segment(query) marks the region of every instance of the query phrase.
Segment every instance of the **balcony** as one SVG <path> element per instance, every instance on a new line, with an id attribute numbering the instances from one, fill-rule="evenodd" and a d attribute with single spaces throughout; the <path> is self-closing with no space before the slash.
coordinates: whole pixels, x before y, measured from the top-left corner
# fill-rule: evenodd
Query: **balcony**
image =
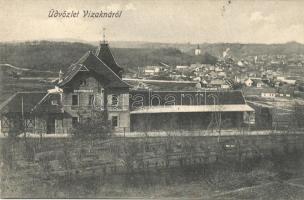
<path id="1" fill-rule="evenodd" d="M 128 111 L 129 110 L 129 106 L 125 105 L 124 106 L 120 105 L 108 105 L 107 108 L 108 111 Z"/>

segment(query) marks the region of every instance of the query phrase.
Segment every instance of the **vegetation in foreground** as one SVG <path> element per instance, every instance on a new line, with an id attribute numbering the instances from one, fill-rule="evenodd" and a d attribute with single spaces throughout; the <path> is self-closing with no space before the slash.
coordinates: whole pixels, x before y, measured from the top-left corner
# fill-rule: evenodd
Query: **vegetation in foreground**
<path id="1" fill-rule="evenodd" d="M 10 167 L 6 161 L 10 159 L 10 154 L 7 153 L 7 149 L 2 148 L 1 177 L 1 197 L 16 198 L 89 198 L 114 197 L 172 198 L 192 198 L 215 199 L 302 199 L 303 194 L 303 188 L 295 186 L 289 183 L 301 185 L 303 181 L 303 172 L 304 161 L 302 152 L 298 151 L 289 152 L 273 153 L 270 157 L 248 159 L 241 162 L 235 159 L 228 158 L 219 160 L 212 164 L 203 164 L 167 169 L 165 168 L 146 171 L 123 174 L 111 174 L 101 175 L 97 174 L 85 177 L 69 176 L 57 177 L 33 176 L 26 172 L 31 169 L 22 169 L 22 165 L 16 166 L 12 163 Z M 24 152 L 29 156 L 34 152 Z M 19 148 L 16 145 L 11 148 Z M 21 145 L 24 141 L 19 141 Z"/>

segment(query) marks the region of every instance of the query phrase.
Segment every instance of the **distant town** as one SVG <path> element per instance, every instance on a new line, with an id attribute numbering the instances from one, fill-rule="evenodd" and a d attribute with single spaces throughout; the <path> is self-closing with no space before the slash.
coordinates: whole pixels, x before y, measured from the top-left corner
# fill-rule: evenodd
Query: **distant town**
<path id="1" fill-rule="evenodd" d="M 219 58 L 215 64 L 211 64 L 193 63 L 189 65 L 176 65 L 174 66 L 163 62 L 152 65 L 145 66 L 140 69 L 131 77 L 146 80 L 161 80 L 184 81 L 192 81 L 198 90 L 203 89 L 213 90 L 220 89 L 230 90 L 237 89 L 243 89 L 244 95 L 248 97 L 253 96 L 267 98 L 286 97 L 284 98 L 303 97 L 304 87 L 304 81 L 303 77 L 304 71 L 304 54 L 284 55 L 266 55 L 246 56 L 241 59 L 237 59 L 230 54 L 231 49 L 227 48 Z M 201 55 L 201 50 L 199 46 L 195 49 L 193 49 L 193 53 L 196 57 Z M 144 83 L 138 87 L 147 87 Z M 142 81 L 146 83 L 150 81 Z"/>

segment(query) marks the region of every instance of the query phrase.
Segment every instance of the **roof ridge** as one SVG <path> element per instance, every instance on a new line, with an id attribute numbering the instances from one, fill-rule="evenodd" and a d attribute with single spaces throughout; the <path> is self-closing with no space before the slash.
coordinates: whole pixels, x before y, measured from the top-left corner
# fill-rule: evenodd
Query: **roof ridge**
<path id="1" fill-rule="evenodd" d="M 81 57 L 80 57 L 76 63 L 72 63 L 70 66 L 77 64 L 79 64 L 79 63 L 82 59 L 86 58 L 90 55 L 91 51 L 90 50 L 88 51 Z"/>
<path id="2" fill-rule="evenodd" d="M 36 107 L 42 103 L 49 95 L 51 93 L 47 93 L 35 106 L 31 109 L 31 112 L 36 109 Z"/>
<path id="3" fill-rule="evenodd" d="M 97 56 L 100 52 L 100 44 L 95 51 L 95 54 L 93 54 Z"/>

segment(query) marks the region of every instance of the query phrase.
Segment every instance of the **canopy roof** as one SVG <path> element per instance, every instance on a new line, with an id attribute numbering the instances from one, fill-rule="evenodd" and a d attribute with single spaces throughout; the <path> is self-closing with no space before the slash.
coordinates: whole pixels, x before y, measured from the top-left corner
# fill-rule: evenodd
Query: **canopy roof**
<path id="1" fill-rule="evenodd" d="M 0 105 L 0 113 L 22 113 L 22 112 L 26 113 L 30 113 L 31 111 L 34 107 L 46 94 L 46 92 L 17 92 L 6 100 L 6 101 L 1 104 Z"/>
<path id="2" fill-rule="evenodd" d="M 158 113 L 177 113 L 198 112 L 254 112 L 254 109 L 249 106 L 250 105 L 244 104 L 236 104 L 232 105 L 191 105 L 193 106 L 186 105 L 166 106 L 151 106 L 149 107 L 147 106 L 139 108 L 130 112 L 132 114 L 137 114 Z"/>

